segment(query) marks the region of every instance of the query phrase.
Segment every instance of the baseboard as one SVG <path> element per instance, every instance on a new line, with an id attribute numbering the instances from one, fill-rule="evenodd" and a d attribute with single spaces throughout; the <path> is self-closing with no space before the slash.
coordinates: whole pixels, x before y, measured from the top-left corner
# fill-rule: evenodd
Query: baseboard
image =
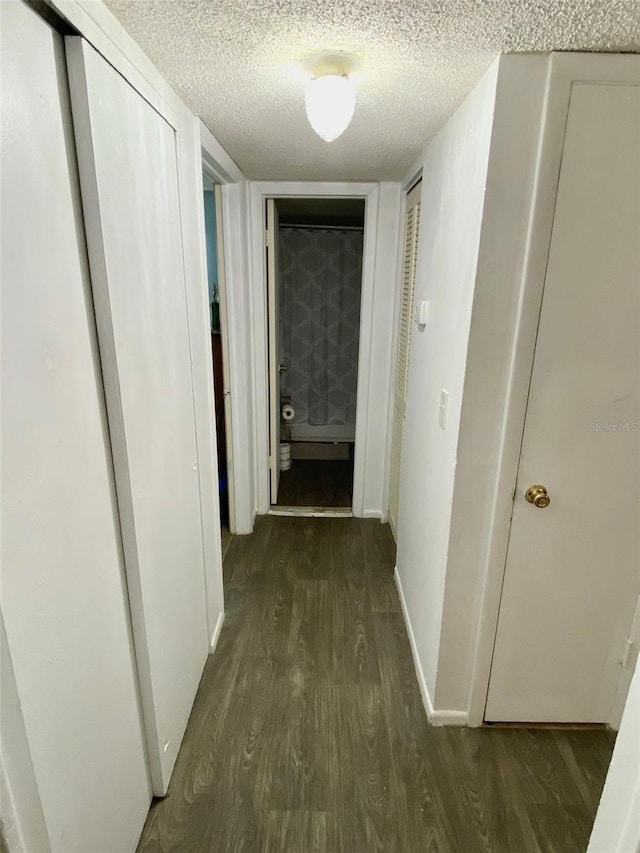
<path id="1" fill-rule="evenodd" d="M 416 673 L 421 694 L 427 717 L 430 723 L 434 714 L 433 706 L 419 658 L 416 642 L 412 627 L 400 578 L 396 566 L 394 570 L 394 577 L 400 600 L 403 615 L 408 635 Z"/>
<path id="2" fill-rule="evenodd" d="M 459 726 L 466 727 L 468 724 L 468 713 L 464 711 L 450 710 L 434 710 L 431 717 L 430 721 L 433 726 Z"/>
<path id="3" fill-rule="evenodd" d="M 468 726 L 468 715 L 467 711 L 447 710 L 434 710 L 424 674 L 419 658 L 416 642 L 412 627 L 400 578 L 396 567 L 394 571 L 394 577 L 400 600 L 403 615 L 409 639 L 416 674 L 423 702 L 429 723 L 434 726 Z"/>
<path id="4" fill-rule="evenodd" d="M 259 513 L 256 507 L 248 513 L 250 514 L 239 521 L 237 513 L 234 519 L 235 523 L 235 530 L 230 532 L 234 535 L 248 535 L 252 533 L 255 525 L 256 519 Z"/>
<path id="5" fill-rule="evenodd" d="M 213 654 L 215 650 L 219 637 L 224 621 L 224 613 L 225 612 L 221 611 L 218 616 L 211 638 L 209 648 L 209 654 Z"/>
<path id="6" fill-rule="evenodd" d="M 360 517 L 365 518 L 373 518 L 377 519 L 381 521 L 383 520 L 383 513 L 379 510 L 368 509 L 364 509 Z"/>

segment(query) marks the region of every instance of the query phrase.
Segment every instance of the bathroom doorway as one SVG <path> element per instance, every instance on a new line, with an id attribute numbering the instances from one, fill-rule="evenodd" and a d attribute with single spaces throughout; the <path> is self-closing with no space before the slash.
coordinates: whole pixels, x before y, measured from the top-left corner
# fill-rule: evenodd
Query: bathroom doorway
<path id="1" fill-rule="evenodd" d="M 267 239 L 270 403 L 270 470 L 272 512 L 291 514 L 323 514 L 330 510 L 349 515 L 352 507 L 363 250 L 365 200 L 360 198 L 289 198 L 267 199 Z"/>

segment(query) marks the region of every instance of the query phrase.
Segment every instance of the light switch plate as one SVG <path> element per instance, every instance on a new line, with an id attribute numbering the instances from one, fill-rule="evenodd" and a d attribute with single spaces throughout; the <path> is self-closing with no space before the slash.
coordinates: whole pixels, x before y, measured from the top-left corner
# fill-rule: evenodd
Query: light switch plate
<path id="1" fill-rule="evenodd" d="M 420 300 L 418 304 L 417 315 L 417 321 L 418 325 L 422 326 L 426 325 L 428 317 L 429 309 L 429 300 Z"/>
<path id="2" fill-rule="evenodd" d="M 446 431 L 449 397 L 449 393 L 446 389 L 441 389 L 440 396 L 438 416 L 438 420 L 440 427 Z"/>

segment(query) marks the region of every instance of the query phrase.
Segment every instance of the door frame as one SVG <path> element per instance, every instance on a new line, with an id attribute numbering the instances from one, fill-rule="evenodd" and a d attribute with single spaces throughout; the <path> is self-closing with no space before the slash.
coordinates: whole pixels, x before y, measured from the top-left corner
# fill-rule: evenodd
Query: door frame
<path id="1" fill-rule="evenodd" d="M 384 359 L 384 376 L 379 376 L 375 392 L 387 395 L 392 373 L 391 343 L 395 286 L 389 286 L 389 278 L 395 283 L 401 197 L 400 184 L 309 182 L 252 182 L 250 189 L 250 241 L 252 280 L 252 326 L 254 346 L 254 374 L 255 478 L 259 514 L 266 514 L 270 507 L 269 474 L 269 390 L 267 346 L 268 341 L 267 322 L 265 243 L 265 198 L 362 198 L 365 202 L 364 240 L 354 462 L 353 507 L 354 516 L 386 519 L 388 500 L 388 460 L 387 443 L 388 399 L 384 399 L 384 421 L 381 426 L 373 388 L 373 365 Z M 389 325 L 381 342 L 380 316 Z M 377 473 L 383 488 L 375 490 L 373 480 Z M 389 222 L 383 221 L 382 207 L 388 208 Z M 382 203 L 383 186 L 389 194 Z M 382 295 L 383 278 L 388 292 Z M 386 298 L 388 305 L 381 303 Z"/>
<path id="2" fill-rule="evenodd" d="M 269 422 L 269 468 L 270 502 L 276 506 L 280 480 L 280 454 L 281 430 L 280 411 L 281 389 L 281 374 L 276 364 L 282 356 L 280 344 L 279 325 L 280 316 L 278 247 L 279 233 L 279 213 L 277 208 L 276 199 L 268 198 L 266 202 L 265 224 L 266 234 L 265 244 L 267 277 L 268 370 Z"/>
<path id="3" fill-rule="evenodd" d="M 219 311 L 223 368 L 224 417 L 225 424 L 229 527 L 230 533 L 236 533 L 235 478 L 235 462 L 233 436 L 233 406 L 231 393 L 232 377 L 230 366 L 229 321 L 226 269 L 226 251 L 224 235 L 225 209 L 220 170 L 214 168 L 203 144 L 202 149 L 202 171 L 214 184 L 214 202 L 216 217 L 215 221 L 217 256 L 217 270 L 219 301 Z M 213 356 L 210 375 L 213 376 Z"/>
<path id="4" fill-rule="evenodd" d="M 278 295 L 279 259 L 278 241 L 279 221 L 278 202 L 282 197 L 270 197 L 266 198 L 267 205 L 265 209 L 266 253 L 265 267 L 267 272 L 266 283 L 268 297 L 266 308 L 267 313 L 268 351 L 267 365 L 268 373 L 269 429 L 268 439 L 269 443 L 269 479 L 271 507 L 276 509 L 280 478 L 278 447 L 281 439 L 281 430 L 279 408 L 277 404 L 281 390 L 281 375 L 275 364 L 279 359 L 272 360 L 272 350 L 276 353 L 283 343 L 278 344 L 280 331 L 281 299 Z M 269 202 L 273 202 L 275 231 L 272 235 L 269 228 Z M 358 337 L 358 365 L 360 360 L 362 330 L 359 326 Z M 364 262 L 360 278 L 360 307 L 362 303 L 362 292 L 364 269 Z M 357 448 L 357 425 L 354 440 L 354 456 Z M 362 198 L 365 212 L 366 217 L 366 199 Z M 352 495 L 354 490 L 355 472 L 352 482 Z M 360 375 L 358 370 L 357 384 L 359 389 Z M 272 287 L 275 292 L 276 299 L 272 299 Z M 356 388 L 356 410 L 358 399 L 358 392 Z M 273 441 L 274 431 L 277 435 L 277 441 Z M 364 260 L 364 242 L 363 244 L 363 262 Z M 352 512 L 352 505 L 347 508 Z M 327 507 L 330 512 L 334 507 Z M 276 306 L 274 313 L 272 305 Z M 273 499 L 276 491 L 276 500 Z M 364 238 L 364 225 L 362 229 Z"/>
<path id="5" fill-rule="evenodd" d="M 233 407 L 231 399 L 231 375 L 229 365 L 229 330 L 228 297 L 226 273 L 226 263 L 224 239 L 224 214 L 222 188 L 219 183 L 214 183 L 214 201 L 216 216 L 216 247 L 218 275 L 219 317 L 221 337 L 224 413 L 225 429 L 225 457 L 227 472 L 227 487 L 228 521 L 230 533 L 236 533 L 235 514 L 235 490 L 234 465 L 235 459 L 233 443 Z"/>
<path id="6" fill-rule="evenodd" d="M 483 725 L 506 564 L 514 494 L 526 416 L 527 404 L 543 295 L 571 91 L 574 84 L 582 82 L 609 83 L 640 82 L 640 59 L 636 56 L 600 55 L 596 58 L 587 54 L 556 54 L 551 54 L 546 84 L 542 127 L 540 133 L 536 174 L 528 220 L 527 248 L 519 291 L 518 311 L 514 321 L 515 331 L 509 350 L 509 373 L 499 427 L 499 454 L 488 492 L 490 503 L 487 513 L 486 547 L 476 601 L 468 711 L 468 725 L 475 726 Z M 611 724 L 619 722 L 619 697 L 611 711 Z M 621 679 L 626 673 L 621 668 Z"/>
<path id="7" fill-rule="evenodd" d="M 218 271 L 220 302 L 220 316 L 225 398 L 225 428 L 227 439 L 227 471 L 229 514 L 229 529 L 231 533 L 246 532 L 242 523 L 242 508 L 237 506 L 238 482 L 243 483 L 243 474 L 237 461 L 243 456 L 239 449 L 243 447 L 243 437 L 239 432 L 235 409 L 234 388 L 241 388 L 243 383 L 237 366 L 238 360 L 236 350 L 231 347 L 230 331 L 234 307 L 228 282 L 239 281 L 242 261 L 239 257 L 239 246 L 232 236 L 243 231 L 238 198 L 242 191 L 242 174 L 236 169 L 224 167 L 219 144 L 205 126 L 199 121 L 201 170 L 216 186 L 215 195 L 216 217 L 216 237 L 218 248 Z M 202 217 L 202 238 L 206 264 L 206 236 Z M 213 390 L 211 386 L 210 410 L 214 409 Z M 211 354 L 210 375 L 213 376 L 213 359 Z M 215 435 L 215 414 L 212 430 Z"/>

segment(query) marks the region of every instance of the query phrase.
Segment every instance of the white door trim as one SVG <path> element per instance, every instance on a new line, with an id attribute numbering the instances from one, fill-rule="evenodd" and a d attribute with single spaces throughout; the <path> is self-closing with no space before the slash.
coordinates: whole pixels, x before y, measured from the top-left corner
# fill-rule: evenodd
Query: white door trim
<path id="1" fill-rule="evenodd" d="M 244 287 L 246 261 L 242 236 L 246 230 L 242 203 L 246 182 L 235 164 L 229 164 L 224 151 L 202 122 L 198 121 L 202 168 L 211 179 L 221 187 L 222 221 L 217 227 L 222 229 L 222 254 L 224 258 L 224 301 L 221 294 L 221 321 L 225 327 L 222 334 L 223 356 L 230 394 L 225 400 L 229 415 L 226 421 L 228 439 L 227 460 L 229 491 L 229 527 L 231 533 L 250 533 L 255 513 L 252 469 L 253 449 L 248 437 L 246 411 L 250 404 L 246 399 L 246 367 L 243 347 L 246 347 Z M 212 359 L 210 352 L 207 356 L 213 371 Z M 211 405 L 213 408 L 213 387 L 211 387 Z"/>
<path id="2" fill-rule="evenodd" d="M 367 476 L 373 453 L 377 452 L 370 441 L 371 428 L 382 429 L 386 448 L 387 423 L 371 423 L 378 418 L 370 416 L 373 393 L 388 394 L 388 384 L 391 378 L 391 340 L 374 340 L 376 273 L 380 265 L 379 203 L 381 187 L 375 183 L 288 182 L 252 182 L 250 186 L 250 242 L 252 281 L 252 323 L 253 341 L 255 450 L 258 511 L 263 514 L 269 511 L 268 419 L 267 330 L 266 275 L 264 256 L 264 200 L 269 197 L 325 197 L 362 198 L 366 201 L 357 401 L 353 504 L 355 517 L 386 517 L 387 508 L 384 502 L 386 479 L 380 497 L 368 493 Z M 375 350 L 387 346 L 389 353 L 388 376 L 374 376 L 371 367 Z M 396 190 L 394 217 L 397 233 L 389 235 L 392 240 L 391 267 L 395 276 L 397 242 L 400 229 L 400 185 L 393 185 Z M 390 292 L 391 316 L 395 302 L 395 288 L 386 283 Z M 388 463 L 384 469 L 388 479 Z"/>
<path id="3" fill-rule="evenodd" d="M 529 220 L 526 257 L 520 287 L 519 305 L 510 360 L 509 378 L 501 422 L 499 460 L 491 491 L 491 506 L 488 512 L 487 551 L 480 581 L 475 623 L 477 627 L 473 649 L 472 676 L 469 697 L 469 725 L 480 726 L 484 719 L 494 641 L 496 633 L 512 512 L 512 490 L 516 480 L 537 331 L 542 299 L 571 90 L 573 83 L 579 81 L 618 83 L 640 81 L 640 57 L 629 55 L 553 54 L 550 61 L 535 183 Z"/>
<path id="4" fill-rule="evenodd" d="M 233 403 L 231 393 L 231 376 L 229 364 L 229 320 L 224 237 L 224 213 L 222 191 L 221 185 L 216 183 L 214 194 L 216 217 L 216 232 L 219 306 L 222 358 L 223 395 L 225 433 L 225 456 L 227 480 L 228 521 L 230 533 L 236 533 L 235 512 L 235 457 L 233 445 Z"/>
<path id="5" fill-rule="evenodd" d="M 425 154 L 423 151 L 415 162 L 414 162 L 402 181 L 402 189 L 405 197 L 422 178 L 423 167 Z"/>
<path id="6" fill-rule="evenodd" d="M 280 373 L 279 366 L 281 362 L 279 326 L 280 322 L 278 269 L 279 215 L 274 199 L 268 198 L 266 206 L 266 224 L 267 279 L 268 349 L 269 400 L 269 458 L 270 480 L 270 501 L 273 506 L 277 504 L 280 475 L 280 439 L 281 435 L 280 398 Z"/>
<path id="7" fill-rule="evenodd" d="M 221 173 L 214 165 L 203 142 L 202 147 L 202 172 L 215 183 L 216 234 L 220 322 L 223 364 L 223 382 L 225 397 L 225 430 L 227 438 L 226 456 L 229 512 L 229 529 L 231 533 L 236 533 L 235 512 L 235 472 L 234 468 L 235 458 L 233 451 L 233 406 L 230 390 L 232 386 L 232 376 L 230 368 L 229 315 L 227 297 L 227 274 L 226 249 L 224 237 L 225 208 L 221 190 Z M 215 426 L 215 395 L 212 386 L 209 390 L 211 399 L 209 408 L 212 412 L 213 423 Z M 207 363 L 211 359 L 209 375 L 213 378 L 213 355 L 207 352 Z M 217 464 L 217 438 L 214 459 Z M 206 245 L 206 226 L 203 236 Z M 215 477 L 217 483 L 218 475 L 216 466 Z"/>

